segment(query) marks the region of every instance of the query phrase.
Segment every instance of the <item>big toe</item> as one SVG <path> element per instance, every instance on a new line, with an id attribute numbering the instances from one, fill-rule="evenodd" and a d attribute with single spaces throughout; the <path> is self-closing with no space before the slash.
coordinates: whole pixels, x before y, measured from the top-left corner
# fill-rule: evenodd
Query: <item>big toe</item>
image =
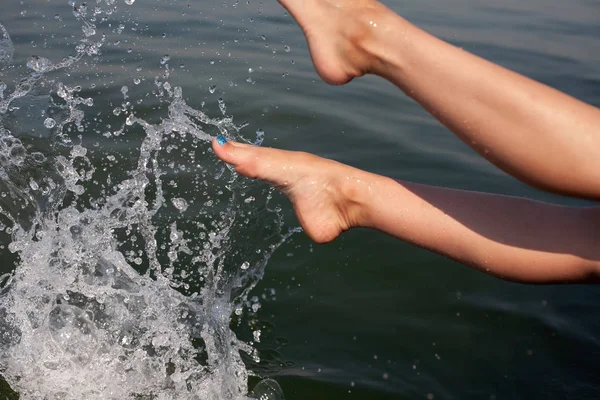
<path id="1" fill-rule="evenodd" d="M 221 136 L 213 139 L 212 146 L 215 153 L 221 160 L 234 166 L 237 172 L 248 177 L 263 180 L 275 185 L 283 185 L 289 178 L 286 173 L 290 174 L 286 167 L 291 161 L 292 152 L 276 149 L 260 147 L 231 141 L 225 141 Z"/>
<path id="2" fill-rule="evenodd" d="M 258 178 L 258 171 L 255 165 L 258 158 L 257 147 L 231 141 L 227 141 L 221 136 L 218 137 L 213 139 L 212 144 L 213 152 L 223 161 L 234 166 L 237 171 L 252 178 Z"/>

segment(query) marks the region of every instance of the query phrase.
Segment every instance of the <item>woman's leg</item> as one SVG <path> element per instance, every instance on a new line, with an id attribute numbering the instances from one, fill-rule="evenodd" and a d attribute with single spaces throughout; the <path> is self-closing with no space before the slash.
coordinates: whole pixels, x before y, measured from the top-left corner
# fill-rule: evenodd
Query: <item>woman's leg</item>
<path id="1" fill-rule="evenodd" d="M 558 91 L 482 59 L 432 36 L 416 27 L 375 0 L 280 0 L 298 22 L 306 35 L 317 72 L 327 83 L 342 84 L 366 73 L 374 73 L 389 80 L 418 102 L 469 145 L 494 164 L 517 178 L 542 189 L 578 197 L 600 200 L 600 110 Z"/>
<path id="2" fill-rule="evenodd" d="M 309 154 L 224 142 L 223 137 L 213 141 L 213 149 L 218 157 L 234 166 L 238 172 L 246 176 L 266 181 L 283 191 L 291 201 L 297 216 L 305 232 L 316 242 L 323 243 L 334 239 L 342 232 L 354 227 L 366 227 L 380 230 L 400 239 L 443 255 L 490 274 L 511 280 L 536 283 L 565 282 L 598 282 L 600 278 L 600 208 L 570 208 L 511 197 L 456 190 L 396 181 Z"/>

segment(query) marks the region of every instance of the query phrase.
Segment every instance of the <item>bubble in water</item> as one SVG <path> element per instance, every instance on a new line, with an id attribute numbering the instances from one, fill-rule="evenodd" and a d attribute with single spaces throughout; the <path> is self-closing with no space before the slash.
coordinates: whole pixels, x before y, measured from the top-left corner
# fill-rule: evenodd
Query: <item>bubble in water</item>
<path id="1" fill-rule="evenodd" d="M 249 262 L 245 261 L 245 263 L 244 261 L 240 267 L 242 270 L 246 270 L 248 269 L 250 265 Z"/>
<path id="2" fill-rule="evenodd" d="M 133 5 L 135 2 L 135 0 L 124 0 L 127 5 Z"/>
<path id="3" fill-rule="evenodd" d="M 44 121 L 44 126 L 49 129 L 54 128 L 56 124 L 56 121 L 52 118 L 46 118 Z"/>
<path id="4" fill-rule="evenodd" d="M 264 379 L 256 385 L 251 393 L 250 397 L 255 399 L 262 400 L 285 400 L 285 398 L 282 389 L 276 381 L 272 379 Z"/>
<path id="5" fill-rule="evenodd" d="M 186 211 L 188 207 L 188 203 L 185 199 L 181 198 L 173 198 L 171 201 L 174 206 L 181 212 L 185 212 Z"/>
<path id="6" fill-rule="evenodd" d="M 164 65 L 165 64 L 170 60 L 170 56 L 167 54 L 165 55 L 161 58 L 160 64 Z"/>
<path id="7" fill-rule="evenodd" d="M 32 70 L 39 73 L 45 73 L 51 71 L 54 67 L 54 65 L 49 59 L 35 55 L 28 59 L 27 63 L 27 67 Z"/>
<path id="8" fill-rule="evenodd" d="M 290 52 L 291 50 L 290 46 L 288 45 L 284 45 L 284 48 L 285 52 Z"/>
<path id="9" fill-rule="evenodd" d="M 210 85 L 208 89 L 211 94 L 214 94 L 216 90 L 217 86 L 217 85 L 212 84 L 214 85 Z"/>

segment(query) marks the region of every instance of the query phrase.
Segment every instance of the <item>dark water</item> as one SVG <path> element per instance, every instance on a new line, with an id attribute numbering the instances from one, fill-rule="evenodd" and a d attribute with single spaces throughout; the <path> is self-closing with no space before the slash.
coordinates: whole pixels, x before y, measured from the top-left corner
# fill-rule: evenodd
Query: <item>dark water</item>
<path id="1" fill-rule="evenodd" d="M 303 235 L 295 235 L 272 256 L 255 295 L 275 290 L 276 298 L 263 301 L 259 316 L 263 334 L 260 346 L 265 362 L 252 368 L 261 376 L 271 376 L 281 384 L 287 399 L 519 399 L 600 399 L 600 331 L 599 290 L 593 286 L 528 286 L 503 282 L 370 230 L 355 230 L 327 245 L 315 246 Z M 577 201 L 543 194 L 494 169 L 396 88 L 379 78 L 365 77 L 341 88 L 324 85 L 314 73 L 300 29 L 275 1 L 243 2 L 138 0 L 126 10 L 137 24 L 127 23 L 122 34 L 109 37 L 98 63 L 80 63 L 68 79 L 93 94 L 98 107 L 113 107 L 121 101 L 120 87 L 128 85 L 132 99 L 151 88 L 164 54 L 170 55 L 171 83 L 181 85 L 189 105 L 218 114 L 217 99 L 222 98 L 237 121 L 248 121 L 248 137 L 260 128 L 266 132 L 264 145 L 311 152 L 377 173 L 421 183 L 515 195 L 577 205 Z M 600 2 L 596 0 L 532 0 L 491 2 L 467 0 L 388 1 L 387 5 L 421 27 L 479 55 L 541 81 L 600 107 Z M 72 23 L 67 2 L 29 0 L 2 3 L 0 21 L 8 28 L 16 47 L 15 60 L 22 63 L 33 54 L 55 59 L 68 55 L 80 26 Z M 152 119 L 154 100 L 144 98 L 139 106 Z M 86 131 L 86 139 L 93 143 L 95 133 Z M 114 152 L 128 152 L 126 142 Z M 41 121 L 31 121 L 32 132 Z"/>

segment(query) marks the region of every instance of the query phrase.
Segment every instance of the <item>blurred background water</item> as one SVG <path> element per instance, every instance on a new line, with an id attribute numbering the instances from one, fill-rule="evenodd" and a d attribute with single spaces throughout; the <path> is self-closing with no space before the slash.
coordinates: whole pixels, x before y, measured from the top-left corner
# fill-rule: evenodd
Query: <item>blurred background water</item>
<path id="1" fill-rule="evenodd" d="M 247 324 L 261 327 L 260 364 L 247 359 L 248 366 L 258 375 L 272 377 L 280 383 L 287 399 L 600 399 L 599 369 L 600 363 L 600 294 L 595 286 L 527 286 L 500 281 L 374 231 L 354 229 L 328 245 L 314 245 L 302 234 L 293 234 L 270 258 L 263 277 L 251 294 L 259 298 L 261 307 L 255 317 L 232 326 L 241 339 L 251 339 Z M 542 193 L 521 183 L 489 165 L 395 87 L 381 79 L 367 76 L 342 87 L 331 87 L 321 82 L 313 69 L 303 34 L 277 1 L 195 1 L 138 0 L 125 9 L 123 27 L 111 26 L 100 56 L 83 59 L 76 67 L 55 73 L 92 96 L 99 116 L 108 114 L 123 101 L 121 89 L 125 85 L 138 113 L 150 121 L 159 119 L 160 102 L 149 96 L 164 59 L 171 66 L 170 83 L 182 87 L 188 106 L 220 116 L 219 98 L 238 123 L 249 122 L 242 131 L 248 138 L 264 134 L 264 146 L 307 151 L 380 174 L 416 182 L 520 196 L 566 204 L 585 203 Z M 384 3 L 419 26 L 471 52 L 557 88 L 594 105 L 600 106 L 600 2 L 596 0 L 504 0 L 495 2 L 470 0 L 420 1 L 389 0 Z M 33 54 L 56 61 L 71 54 L 82 27 L 73 21 L 72 9 L 66 1 L 27 0 L 2 3 L 0 17 L 15 45 L 14 64 L 23 66 Z M 5 121 L 45 143 L 44 119 L 17 117 Z M 102 141 L 103 126 L 114 122 L 104 120 L 81 135 L 89 142 Z M 124 140 L 110 143 L 113 152 L 127 158 L 133 148 Z M 5 250 L 0 261 L 9 270 L 14 256 Z M 294 224 L 292 209 L 283 207 L 285 218 Z M 30 100 L 21 109 L 45 107 Z M 109 174 L 119 175 L 120 167 L 107 166 Z"/>

